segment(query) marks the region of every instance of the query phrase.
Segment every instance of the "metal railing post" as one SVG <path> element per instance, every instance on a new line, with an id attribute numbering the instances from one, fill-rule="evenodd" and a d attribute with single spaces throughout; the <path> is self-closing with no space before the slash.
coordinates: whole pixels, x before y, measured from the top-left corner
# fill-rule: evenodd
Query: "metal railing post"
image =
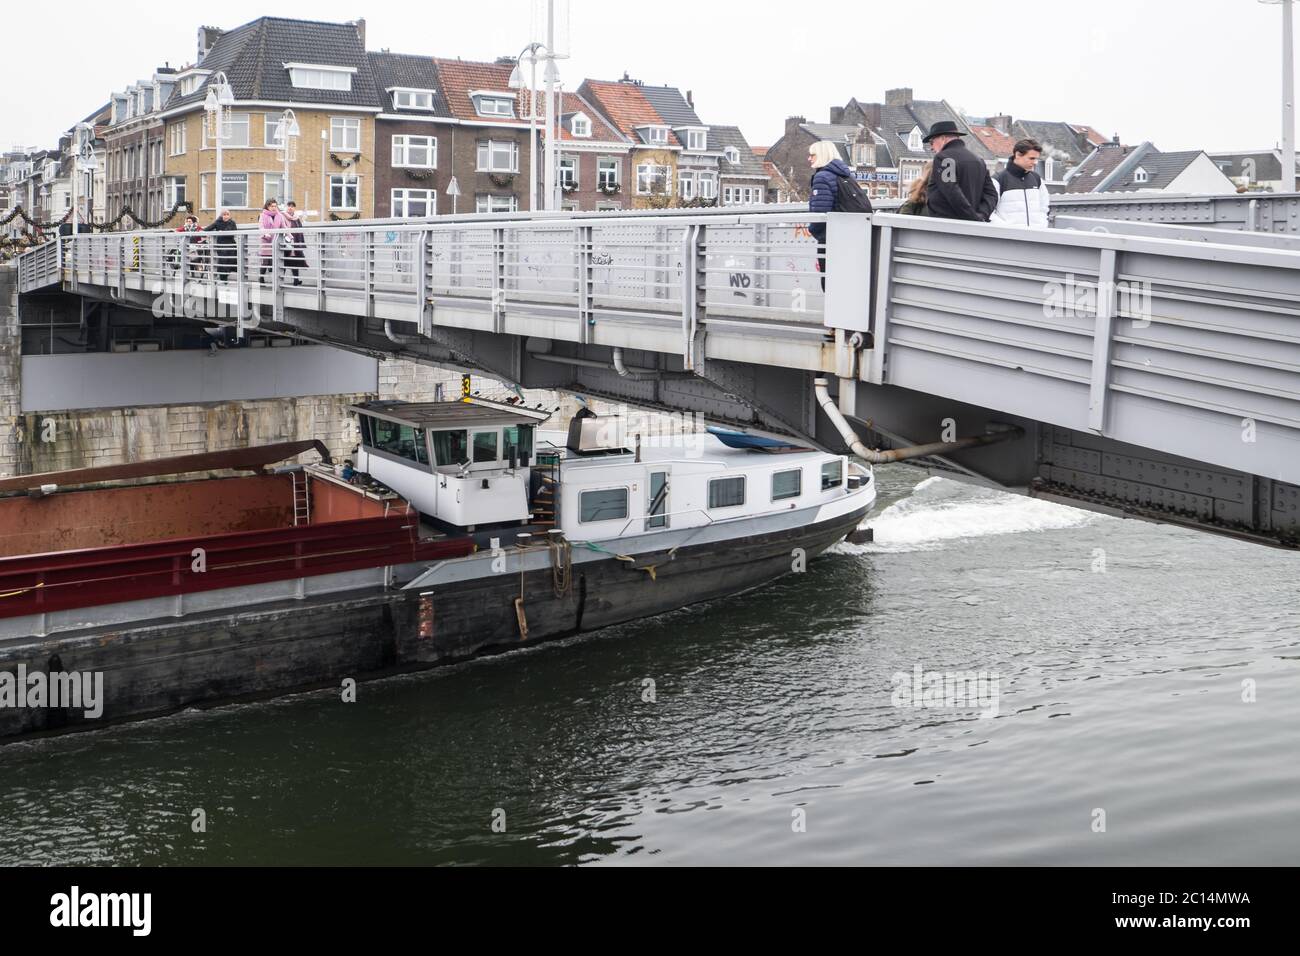
<path id="1" fill-rule="evenodd" d="M 577 267 L 576 271 L 579 315 L 580 326 L 577 340 L 584 344 L 590 344 L 596 322 L 593 305 L 594 278 L 592 260 L 593 256 L 594 230 L 590 225 L 578 226 L 575 232 L 577 243 Z"/>
<path id="2" fill-rule="evenodd" d="M 364 263 L 364 277 L 365 315 L 369 318 L 373 318 L 375 313 L 374 290 L 375 246 L 374 240 L 375 234 L 371 231 L 364 231 L 363 247 L 365 256 Z"/>
<path id="3" fill-rule="evenodd" d="M 494 332 L 500 333 L 504 331 L 506 269 L 505 246 L 505 228 L 497 225 L 493 230 L 492 252 L 493 256 L 493 282 L 491 292 L 492 320 Z"/>
<path id="4" fill-rule="evenodd" d="M 418 233 L 415 254 L 416 261 L 415 292 L 418 321 L 417 330 L 419 335 L 428 335 L 432 324 L 432 307 L 429 301 L 428 289 L 429 285 L 428 266 L 429 258 L 429 243 L 430 235 L 426 229 Z"/>

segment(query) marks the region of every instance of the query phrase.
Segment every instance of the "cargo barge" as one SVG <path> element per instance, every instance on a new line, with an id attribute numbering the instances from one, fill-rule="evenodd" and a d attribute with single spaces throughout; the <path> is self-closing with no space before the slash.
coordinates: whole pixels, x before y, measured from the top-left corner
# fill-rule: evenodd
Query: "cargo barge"
<path id="1" fill-rule="evenodd" d="M 355 407 L 363 439 L 346 469 L 334 464 L 319 443 L 297 442 L 106 468 L 0 479 L 0 739 L 99 726 L 202 706 L 324 687 L 463 660 L 477 654 L 596 629 L 744 591 L 805 567 L 807 561 L 855 530 L 876 499 L 870 471 L 840 456 L 728 431 L 649 442 L 618 434 L 612 422 L 582 414 L 565 433 L 541 431 L 547 413 L 474 398 L 444 403 L 373 402 Z M 91 674 L 103 687 L 92 707 L 67 691 Z M 225 478 L 183 477 L 215 470 L 250 472 Z M 285 465 L 313 448 L 319 463 Z"/>

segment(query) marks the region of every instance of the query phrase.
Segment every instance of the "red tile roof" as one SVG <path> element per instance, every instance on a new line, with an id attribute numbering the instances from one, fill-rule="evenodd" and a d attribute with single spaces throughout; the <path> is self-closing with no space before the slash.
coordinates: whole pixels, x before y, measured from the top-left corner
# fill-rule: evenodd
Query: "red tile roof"
<path id="1" fill-rule="evenodd" d="M 482 90 L 504 93 L 513 93 L 508 83 L 514 64 L 501 64 L 441 58 L 435 58 L 443 87 L 442 91 L 455 118 L 491 122 L 519 122 L 515 120 L 498 119 L 479 116 L 469 95 L 469 91 Z M 517 104 L 516 115 L 520 112 Z"/>
<path id="2" fill-rule="evenodd" d="M 971 131 L 995 157 L 1003 160 L 1012 154 L 1017 139 L 1013 136 L 1006 134 L 992 126 L 970 124 Z"/>
<path id="3" fill-rule="evenodd" d="M 637 143 L 642 142 L 636 128 L 647 125 L 669 126 L 636 85 L 614 81 L 585 80 L 582 88 L 589 93 L 595 102 L 623 133 Z M 681 145 L 670 130 L 669 145 Z"/>
<path id="4" fill-rule="evenodd" d="M 1099 146 L 1109 141 L 1105 136 L 1090 126 L 1084 125 L 1073 125 L 1073 129 L 1082 134 L 1084 134 L 1088 143 L 1093 146 Z"/>
<path id="5" fill-rule="evenodd" d="M 609 124 L 595 107 L 576 93 L 562 92 L 560 109 L 561 115 L 566 121 L 561 125 L 560 140 L 580 142 L 623 142 L 625 138 L 617 129 Z M 591 137 L 574 137 L 567 120 L 580 111 L 591 120 Z M 519 90 L 518 115 L 526 118 L 528 114 L 531 90 Z M 545 112 L 544 95 L 538 102 L 539 116 L 543 116 Z"/>

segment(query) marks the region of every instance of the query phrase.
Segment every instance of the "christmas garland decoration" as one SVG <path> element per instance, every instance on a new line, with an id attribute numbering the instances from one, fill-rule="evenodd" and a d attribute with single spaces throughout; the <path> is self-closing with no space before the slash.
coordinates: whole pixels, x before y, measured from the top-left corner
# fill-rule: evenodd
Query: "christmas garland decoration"
<path id="1" fill-rule="evenodd" d="M 611 182 L 606 181 L 598 185 L 597 190 L 606 195 L 611 195 L 620 192 L 621 188 L 621 184 L 617 181 Z"/>
<path id="2" fill-rule="evenodd" d="M 499 188 L 508 188 L 513 184 L 514 178 L 514 174 L 506 174 L 490 173 L 489 178 L 492 183 Z"/>
<path id="3" fill-rule="evenodd" d="M 330 213 L 330 220 L 335 221 L 351 221 L 361 219 L 361 213 L 359 211 L 351 215 L 345 216 L 341 216 L 335 213 Z"/>
<path id="4" fill-rule="evenodd" d="M 572 181 L 566 181 L 561 184 L 562 190 L 565 193 L 572 193 L 578 191 L 579 185 L 576 180 Z"/>
<path id="5" fill-rule="evenodd" d="M 422 170 L 411 168 L 403 168 L 406 175 L 412 179 L 420 181 L 425 181 L 432 180 L 437 174 L 437 169 L 430 169 Z"/>
<path id="6" fill-rule="evenodd" d="M 332 161 L 345 169 L 350 167 L 359 161 L 360 157 L 359 153 L 346 157 L 342 157 L 331 151 L 329 155 Z"/>
<path id="7" fill-rule="evenodd" d="M 125 206 L 113 220 L 95 221 L 92 215 L 80 225 L 88 225 L 101 231 L 111 230 L 129 218 L 140 228 L 153 229 L 162 227 L 183 210 L 188 214 L 194 210 L 191 202 L 177 202 L 160 220 L 150 221 L 142 218 L 129 206 Z M 70 221 L 73 212 L 70 208 L 60 219 L 47 222 L 42 222 L 32 218 L 20 205 L 13 208 L 9 214 L 0 219 L 0 226 L 7 225 L 16 218 L 20 218 L 30 227 L 42 230 L 55 228 Z"/>

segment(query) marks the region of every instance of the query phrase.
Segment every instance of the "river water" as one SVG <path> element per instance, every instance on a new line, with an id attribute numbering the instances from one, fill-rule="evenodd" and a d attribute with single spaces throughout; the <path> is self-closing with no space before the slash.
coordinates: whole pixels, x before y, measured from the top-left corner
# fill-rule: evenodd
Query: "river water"
<path id="1" fill-rule="evenodd" d="M 766 589 L 606 631 L 431 672 L 360 685 L 356 704 L 327 691 L 0 747 L 0 861 L 6 863 L 222 864 L 470 863 L 847 864 L 1297 864 L 1300 854 L 1300 555 L 1172 528 L 1103 517 L 933 478 L 905 465 L 880 468 L 875 544 L 846 545 Z M 902 689 L 952 671 L 985 672 L 985 698 L 909 707 Z M 193 832 L 199 809 L 207 831 Z"/>

